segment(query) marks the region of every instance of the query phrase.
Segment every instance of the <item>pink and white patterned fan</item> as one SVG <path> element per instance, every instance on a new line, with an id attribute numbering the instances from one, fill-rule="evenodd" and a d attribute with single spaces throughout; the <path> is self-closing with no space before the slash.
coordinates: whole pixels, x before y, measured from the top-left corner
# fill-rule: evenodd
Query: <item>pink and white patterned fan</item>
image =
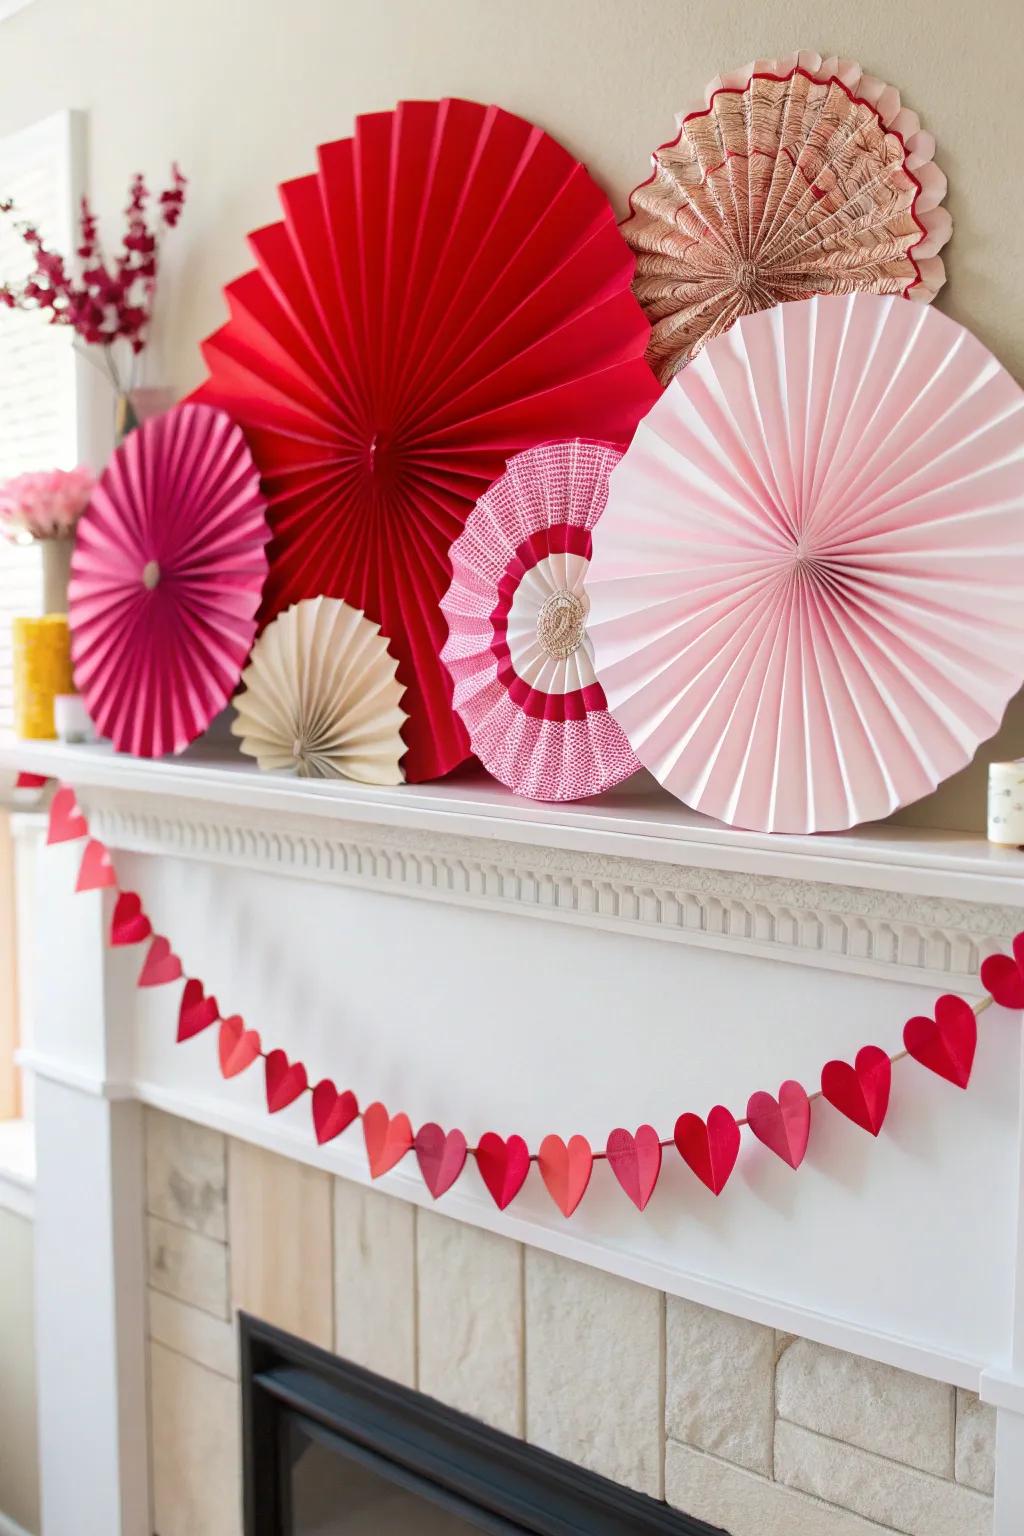
<path id="1" fill-rule="evenodd" d="M 541 800 L 568 800 L 594 795 L 622 781 L 639 767 L 620 727 L 613 721 L 595 671 L 587 627 L 588 600 L 583 586 L 591 553 L 591 532 L 605 505 L 609 474 L 622 455 L 612 447 L 576 440 L 542 445 L 511 458 L 504 474 L 479 498 L 451 552 L 453 579 L 441 605 L 449 624 L 449 638 L 441 654 L 454 682 L 454 704 L 469 733 L 473 750 L 490 773 L 518 793 Z"/>
<path id="2" fill-rule="evenodd" d="M 732 824 L 760 830 L 803 832 L 847 828 L 917 799 L 965 763 L 996 729 L 1024 674 L 1024 392 L 971 333 L 932 308 L 864 293 L 785 305 L 740 319 L 675 378 L 643 422 L 612 478 L 607 508 L 597 531 L 588 588 L 597 668 L 613 711 L 643 764 L 681 801 Z"/>

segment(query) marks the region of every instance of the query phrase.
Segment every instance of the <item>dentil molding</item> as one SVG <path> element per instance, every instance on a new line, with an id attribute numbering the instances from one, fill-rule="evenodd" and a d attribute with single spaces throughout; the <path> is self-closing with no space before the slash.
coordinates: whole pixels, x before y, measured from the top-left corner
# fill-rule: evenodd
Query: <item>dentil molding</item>
<path id="1" fill-rule="evenodd" d="M 946 978 L 973 979 L 985 954 L 1004 948 L 1021 923 L 1015 908 L 845 885 L 604 856 L 578 850 L 382 826 L 246 809 L 243 813 L 188 798 L 127 796 L 94 785 L 80 794 L 93 833 L 114 850 L 170 856 L 595 927 L 630 934 L 941 985 Z"/>

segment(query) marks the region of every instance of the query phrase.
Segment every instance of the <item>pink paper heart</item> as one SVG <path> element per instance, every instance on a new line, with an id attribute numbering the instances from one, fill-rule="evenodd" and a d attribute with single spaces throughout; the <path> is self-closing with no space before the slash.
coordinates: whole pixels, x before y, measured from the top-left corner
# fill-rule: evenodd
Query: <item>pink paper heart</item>
<path id="1" fill-rule="evenodd" d="M 110 944 L 114 947 L 139 943 L 150 936 L 152 929 L 150 921 L 143 911 L 140 897 L 135 892 L 125 891 L 120 893 L 113 913 L 110 936 Z"/>
<path id="2" fill-rule="evenodd" d="M 645 1123 L 637 1129 L 635 1135 L 622 1128 L 616 1128 L 609 1135 L 606 1148 L 607 1159 L 620 1185 L 639 1210 L 643 1211 L 657 1183 L 662 1163 L 662 1147 L 657 1131 Z"/>
<path id="3" fill-rule="evenodd" d="M 77 893 L 116 886 L 116 877 L 107 848 L 99 840 L 91 839 L 87 843 L 83 854 L 75 889 Z"/>
<path id="4" fill-rule="evenodd" d="M 174 954 L 167 939 L 161 936 L 155 936 L 151 944 L 137 982 L 138 987 L 145 987 L 170 983 L 182 976 L 182 964 L 178 956 Z"/>
<path id="5" fill-rule="evenodd" d="M 218 1019 L 218 1005 L 215 997 L 205 997 L 202 983 L 196 979 L 188 979 L 183 991 L 180 1005 L 177 1038 L 179 1043 L 191 1038 L 206 1029 Z"/>
<path id="6" fill-rule="evenodd" d="M 581 1135 L 573 1135 L 567 1144 L 558 1135 L 550 1134 L 542 1140 L 538 1154 L 539 1171 L 551 1197 L 566 1218 L 571 1216 L 581 1201 L 590 1181 L 593 1165 L 593 1154 L 589 1142 Z"/>
<path id="7" fill-rule="evenodd" d="M 823 1096 L 837 1109 L 870 1134 L 877 1136 L 887 1113 L 891 1082 L 891 1062 L 889 1056 L 877 1046 L 869 1045 L 859 1049 L 853 1066 L 841 1059 L 827 1062 L 822 1070 L 821 1083 Z"/>
<path id="8" fill-rule="evenodd" d="M 717 1196 L 725 1185 L 734 1167 L 740 1147 L 740 1131 L 736 1119 L 726 1107 L 719 1105 L 711 1109 L 706 1122 L 694 1113 L 684 1113 L 676 1122 L 674 1137 L 678 1151 L 698 1178 Z"/>
<path id="9" fill-rule="evenodd" d="M 765 1091 L 756 1092 L 748 1099 L 747 1120 L 753 1134 L 795 1170 L 803 1160 L 808 1143 L 810 1123 L 810 1101 L 802 1084 L 788 1079 L 780 1087 L 777 1100 Z"/>
<path id="10" fill-rule="evenodd" d="M 286 1054 L 282 1049 L 275 1049 L 268 1054 L 265 1061 L 265 1086 L 268 1112 L 275 1113 L 290 1105 L 308 1086 L 306 1069 L 301 1062 L 290 1063 Z"/>
<path id="11" fill-rule="evenodd" d="M 374 1102 L 363 1111 L 363 1131 L 371 1175 L 375 1180 L 397 1164 L 413 1144 L 411 1124 L 407 1115 L 403 1111 L 391 1117 L 382 1102 Z"/>
<path id="12" fill-rule="evenodd" d="M 47 838 L 47 844 L 51 845 L 66 841 L 77 840 L 88 835 L 88 825 L 78 806 L 74 792 L 69 786 L 61 786 L 55 791 L 50 805 Z"/>
<path id="13" fill-rule="evenodd" d="M 242 1072 L 261 1054 L 261 1043 L 259 1034 L 254 1030 L 247 1030 L 241 1017 L 236 1015 L 221 1021 L 218 1043 L 219 1060 L 223 1078 L 228 1079 Z"/>
<path id="14" fill-rule="evenodd" d="M 318 1143 L 322 1145 L 336 1138 L 358 1116 L 358 1104 L 355 1096 L 350 1090 L 338 1091 L 331 1079 L 324 1079 L 316 1084 L 312 1094 L 312 1110 L 315 1133 Z"/>
<path id="15" fill-rule="evenodd" d="M 977 1018 L 974 1010 L 965 999 L 950 993 L 937 998 L 934 1018 L 916 1016 L 907 1021 L 904 1030 L 904 1044 L 911 1057 L 960 1088 L 965 1089 L 969 1083 L 977 1042 Z"/>
<path id="16" fill-rule="evenodd" d="M 463 1170 L 467 1154 L 466 1138 L 461 1130 L 454 1129 L 446 1133 L 440 1125 L 431 1122 L 422 1126 L 416 1134 L 414 1145 L 416 1157 L 424 1181 L 435 1201 L 451 1187 Z"/>
<path id="17" fill-rule="evenodd" d="M 481 1137 L 475 1154 L 479 1170 L 484 1183 L 499 1209 L 504 1210 L 519 1191 L 529 1171 L 530 1158 L 526 1142 L 518 1135 L 510 1136 L 507 1141 L 494 1132 L 487 1132 Z"/>

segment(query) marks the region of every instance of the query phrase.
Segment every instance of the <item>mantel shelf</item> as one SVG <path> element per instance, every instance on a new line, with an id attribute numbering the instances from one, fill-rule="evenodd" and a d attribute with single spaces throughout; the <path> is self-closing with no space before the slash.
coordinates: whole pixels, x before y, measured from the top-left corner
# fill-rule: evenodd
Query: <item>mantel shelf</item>
<path id="1" fill-rule="evenodd" d="M 0 740 L 0 768 L 46 774 L 79 787 L 117 793 L 136 802 L 148 796 L 203 803 L 262 821 L 291 817 L 412 829 L 631 859 L 827 882 L 913 894 L 1024 907 L 1024 851 L 995 847 L 976 834 L 875 824 L 840 833 L 811 835 L 763 834 L 729 827 L 683 807 L 644 775 L 594 800 L 571 804 L 544 804 L 518 798 L 481 774 L 456 776 L 435 784 L 378 788 L 337 781 L 313 781 L 263 773 L 228 747 L 199 745 L 176 758 L 148 761 L 115 754 L 107 745 L 79 746 Z"/>

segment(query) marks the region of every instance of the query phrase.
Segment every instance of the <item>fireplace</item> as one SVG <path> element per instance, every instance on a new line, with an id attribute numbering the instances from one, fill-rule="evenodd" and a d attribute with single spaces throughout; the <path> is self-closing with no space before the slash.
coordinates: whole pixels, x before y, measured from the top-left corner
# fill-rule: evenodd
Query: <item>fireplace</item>
<path id="1" fill-rule="evenodd" d="M 720 1530 L 670 1510 L 667 1506 L 492 1429 L 421 1394 L 398 1385 L 242 1313 L 239 1320 L 242 1388 L 245 1536 L 467 1536 L 480 1531 L 509 1536 L 720 1536 Z"/>

